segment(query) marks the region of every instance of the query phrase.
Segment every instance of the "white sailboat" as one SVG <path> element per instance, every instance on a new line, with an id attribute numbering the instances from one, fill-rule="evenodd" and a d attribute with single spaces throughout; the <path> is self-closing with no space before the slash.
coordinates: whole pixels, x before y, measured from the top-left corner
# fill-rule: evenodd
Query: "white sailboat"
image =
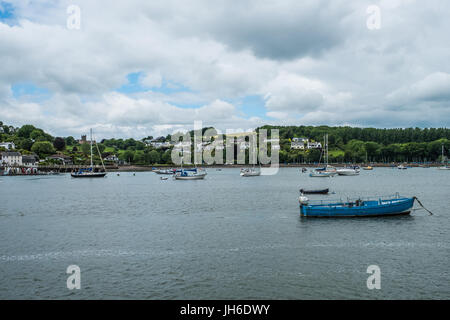
<path id="1" fill-rule="evenodd" d="M 262 170 L 254 168 L 249 168 L 241 169 L 240 174 L 241 176 L 246 177 L 259 176 L 261 175 L 261 171 Z"/>
<path id="2" fill-rule="evenodd" d="M 90 167 L 86 169 L 81 168 L 76 172 L 72 172 L 71 175 L 74 178 L 101 178 L 106 176 L 106 169 L 104 165 L 102 157 L 98 148 L 98 146 L 96 143 L 97 149 L 99 154 L 103 169 L 103 172 L 96 172 L 94 171 L 93 162 L 93 148 L 92 133 L 92 129 L 90 129 Z"/>
<path id="3" fill-rule="evenodd" d="M 182 155 L 181 162 L 181 166 L 180 170 L 176 170 L 175 174 L 173 176 L 175 180 L 201 180 L 205 178 L 207 174 L 206 170 L 197 168 L 187 169 L 183 169 L 183 157 Z M 183 150 L 182 153 L 183 155 Z"/>
<path id="4" fill-rule="evenodd" d="M 256 150 L 253 150 L 253 166 L 250 168 L 242 168 L 240 171 L 240 175 L 243 177 L 251 177 L 260 176 L 261 174 L 261 169 L 255 167 L 256 159 Z"/>
<path id="5" fill-rule="evenodd" d="M 328 162 L 328 134 L 326 134 L 324 138 L 325 150 L 325 160 L 326 164 L 324 168 L 316 169 L 310 173 L 309 177 L 332 177 L 336 175 L 337 171 L 335 167 L 329 165 Z"/>
<path id="6" fill-rule="evenodd" d="M 442 157 L 441 155 L 442 166 L 437 169 L 442 170 L 450 170 L 450 166 L 447 164 L 448 165 L 444 165 L 444 144 L 442 144 Z"/>

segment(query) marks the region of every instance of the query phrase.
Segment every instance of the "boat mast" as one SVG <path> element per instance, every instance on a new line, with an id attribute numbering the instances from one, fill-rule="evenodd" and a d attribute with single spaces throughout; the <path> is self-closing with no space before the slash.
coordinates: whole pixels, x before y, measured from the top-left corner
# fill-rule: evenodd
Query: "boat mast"
<path id="1" fill-rule="evenodd" d="M 93 157 L 92 144 L 92 127 L 90 130 L 90 167 L 93 168 L 93 159 L 92 161 Z"/>
<path id="2" fill-rule="evenodd" d="M 326 142 L 325 140 L 326 146 L 326 165 L 328 168 L 328 134 L 326 134 L 325 138 Z"/>

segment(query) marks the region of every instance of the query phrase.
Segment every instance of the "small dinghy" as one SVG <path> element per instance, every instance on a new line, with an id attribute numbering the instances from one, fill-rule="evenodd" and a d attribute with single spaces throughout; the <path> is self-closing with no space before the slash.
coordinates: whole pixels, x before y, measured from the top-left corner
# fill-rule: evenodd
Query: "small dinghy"
<path id="1" fill-rule="evenodd" d="M 327 194 L 329 193 L 329 189 L 327 188 L 325 189 L 311 190 L 299 189 L 300 193 L 305 194 Z"/>

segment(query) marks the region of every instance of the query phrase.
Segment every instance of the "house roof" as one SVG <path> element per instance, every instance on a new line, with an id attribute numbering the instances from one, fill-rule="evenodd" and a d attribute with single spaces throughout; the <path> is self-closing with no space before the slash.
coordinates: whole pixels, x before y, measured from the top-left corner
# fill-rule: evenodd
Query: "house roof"
<path id="1" fill-rule="evenodd" d="M 71 160 L 72 158 L 68 156 L 61 154 L 55 154 L 50 156 L 47 158 L 62 159 L 69 159 Z"/>
<path id="2" fill-rule="evenodd" d="M 19 152 L 11 152 L 5 151 L 7 152 L 1 152 L 1 155 L 7 157 L 17 156 L 21 156 L 21 153 Z"/>

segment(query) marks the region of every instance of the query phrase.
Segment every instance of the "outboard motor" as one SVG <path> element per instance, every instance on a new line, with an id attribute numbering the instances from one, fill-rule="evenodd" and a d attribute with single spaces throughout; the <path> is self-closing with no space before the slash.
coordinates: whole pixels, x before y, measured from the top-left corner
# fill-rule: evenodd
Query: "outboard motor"
<path id="1" fill-rule="evenodd" d="M 299 202 L 301 206 L 306 205 L 307 205 L 309 200 L 306 196 L 305 197 L 302 193 L 299 198 Z"/>

